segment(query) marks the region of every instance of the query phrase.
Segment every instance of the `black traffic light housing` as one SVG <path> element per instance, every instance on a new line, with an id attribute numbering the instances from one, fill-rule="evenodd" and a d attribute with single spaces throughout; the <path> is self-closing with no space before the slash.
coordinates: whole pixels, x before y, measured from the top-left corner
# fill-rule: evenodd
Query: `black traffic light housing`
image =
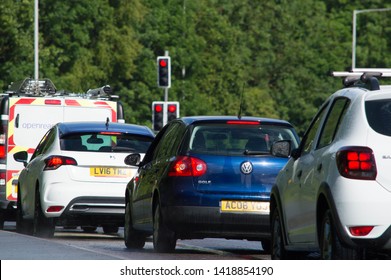
<path id="1" fill-rule="evenodd" d="M 175 119 L 179 117 L 179 102 L 167 102 L 167 122 L 171 122 L 170 121 Z"/>
<path id="2" fill-rule="evenodd" d="M 158 87 L 165 88 L 170 88 L 171 84 L 171 66 L 170 57 L 168 56 L 160 56 L 158 57 L 157 58 L 157 74 L 158 78 L 157 83 L 158 81 Z"/>
<path id="3" fill-rule="evenodd" d="M 152 123 L 153 129 L 154 131 L 158 131 L 162 129 L 164 125 L 164 116 L 163 118 L 164 112 L 164 102 L 153 102 L 152 105 L 152 112 L 153 110 L 152 119 Z"/>

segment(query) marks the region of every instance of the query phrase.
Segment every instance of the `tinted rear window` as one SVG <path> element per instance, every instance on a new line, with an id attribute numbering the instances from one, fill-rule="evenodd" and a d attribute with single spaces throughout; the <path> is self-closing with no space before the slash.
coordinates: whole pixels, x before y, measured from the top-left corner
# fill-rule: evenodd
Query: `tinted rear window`
<path id="1" fill-rule="evenodd" d="M 295 131 L 291 127 L 272 125 L 242 125 L 220 124 L 202 124 L 194 127 L 189 144 L 189 151 L 196 153 L 232 155 L 255 154 L 270 154 L 270 148 L 273 142 L 280 140 L 291 140 L 294 149 L 298 146 Z"/>
<path id="2" fill-rule="evenodd" d="M 153 138 L 139 135 L 123 134 L 104 134 L 88 133 L 86 134 L 76 134 L 64 136 L 60 141 L 61 149 L 69 151 L 79 151 L 102 152 L 109 152 L 113 153 L 120 152 L 124 152 L 128 153 L 130 152 L 145 153 L 149 146 L 153 140 Z"/>
<path id="3" fill-rule="evenodd" d="M 391 99 L 385 99 L 381 100 L 366 101 L 365 106 L 366 114 L 368 122 L 372 129 L 379 133 L 384 135 L 391 136 Z"/>

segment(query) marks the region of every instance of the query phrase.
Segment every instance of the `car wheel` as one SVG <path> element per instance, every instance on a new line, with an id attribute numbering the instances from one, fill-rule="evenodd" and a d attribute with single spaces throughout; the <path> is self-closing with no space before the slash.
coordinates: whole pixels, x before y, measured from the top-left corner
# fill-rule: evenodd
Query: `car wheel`
<path id="1" fill-rule="evenodd" d="M 284 245 L 283 231 L 281 218 L 278 209 L 275 208 L 272 212 L 271 215 L 271 248 L 270 247 L 271 253 L 271 259 L 276 260 L 280 260 L 287 259 L 287 253 L 285 249 Z"/>
<path id="2" fill-rule="evenodd" d="M 124 241 L 127 248 L 134 249 L 140 249 L 144 247 L 146 239 L 146 237 L 133 229 L 133 225 L 131 215 L 130 207 L 130 203 L 126 203 L 125 214 L 124 235 Z"/>
<path id="3" fill-rule="evenodd" d="M 97 227 L 95 226 L 81 226 L 81 228 L 84 232 L 89 233 L 95 233 L 97 229 Z"/>
<path id="4" fill-rule="evenodd" d="M 52 218 L 46 218 L 43 213 L 42 210 L 40 199 L 40 194 L 38 190 L 36 191 L 35 202 L 35 210 L 34 214 L 33 231 L 33 235 L 38 237 L 49 238 L 53 237 L 55 228 L 54 221 Z"/>
<path id="5" fill-rule="evenodd" d="M 21 200 L 21 192 L 19 187 L 18 189 L 17 201 L 16 218 L 16 231 L 19 233 L 31 235 L 33 234 L 33 226 L 31 223 L 31 222 L 26 221 L 23 217 L 22 207 Z"/>
<path id="6" fill-rule="evenodd" d="M 166 253 L 174 251 L 176 244 L 176 242 L 175 233 L 168 229 L 164 222 L 163 218 L 161 214 L 160 205 L 158 204 L 155 210 L 153 224 L 153 240 L 154 250 L 157 252 L 162 253 Z"/>
<path id="7" fill-rule="evenodd" d="M 325 213 L 322 220 L 320 238 L 320 243 L 321 259 L 326 260 L 357 259 L 364 259 L 364 250 L 358 249 L 350 248 L 342 244 L 337 234 L 335 225 L 333 217 L 329 208 Z"/>
<path id="8" fill-rule="evenodd" d="M 102 225 L 103 231 L 106 234 L 114 234 L 118 233 L 119 227 L 117 226 L 108 225 L 104 225 L 103 227 Z"/>

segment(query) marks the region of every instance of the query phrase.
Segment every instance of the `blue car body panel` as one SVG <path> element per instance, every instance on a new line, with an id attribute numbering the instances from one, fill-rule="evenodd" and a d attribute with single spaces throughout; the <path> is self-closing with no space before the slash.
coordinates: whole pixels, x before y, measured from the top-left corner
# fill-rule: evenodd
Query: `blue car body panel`
<path id="1" fill-rule="evenodd" d="M 237 213 L 226 213 L 221 210 L 221 204 L 223 200 L 257 202 L 262 201 L 267 203 L 270 199 L 270 191 L 278 173 L 288 160 L 284 158 L 275 157 L 270 154 L 270 145 L 280 138 L 289 137 L 293 147 L 298 147 L 299 139 L 292 125 L 285 121 L 280 120 L 250 117 L 219 117 L 204 116 L 200 117 L 187 117 L 170 122 L 156 137 L 139 169 L 138 174 L 128 185 L 128 196 L 131 204 L 132 228 L 149 234 L 153 233 L 153 215 L 156 204 L 160 205 L 164 222 L 170 230 L 174 231 L 178 239 L 216 237 L 258 240 L 266 240 L 270 238 L 269 221 L 269 214 L 241 212 Z M 190 157 L 201 161 L 206 167 L 206 172 L 199 176 L 170 176 L 174 163 L 182 157 Z M 261 150 L 245 147 L 245 143 L 250 142 L 248 138 L 253 135 L 268 139 L 268 147 Z M 197 146 L 197 132 L 202 132 L 206 139 L 203 148 Z M 243 169 L 243 163 L 251 171 L 247 174 Z"/>

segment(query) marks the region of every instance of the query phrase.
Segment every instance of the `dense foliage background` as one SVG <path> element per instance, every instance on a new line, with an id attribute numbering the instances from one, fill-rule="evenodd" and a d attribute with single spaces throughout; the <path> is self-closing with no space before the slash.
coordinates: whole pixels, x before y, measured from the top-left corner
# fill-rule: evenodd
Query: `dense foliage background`
<path id="1" fill-rule="evenodd" d="M 341 80 L 328 75 L 329 71 L 341 71 L 351 67 L 352 33 L 352 20 L 353 10 L 391 8 L 390 2 L 385 0 L 150 0 L 39 0 L 40 51 L 39 56 L 40 78 L 50 78 L 57 88 L 80 92 L 108 84 L 112 86 L 124 104 L 127 122 L 151 125 L 151 101 L 164 99 L 163 89 L 157 88 L 156 57 L 168 51 L 172 61 L 172 86 L 169 92 L 169 101 L 179 101 L 181 105 L 181 115 L 222 114 L 237 115 L 242 91 L 244 96 L 243 115 L 249 115 L 282 118 L 292 122 L 301 134 L 326 97 L 341 86 Z M 0 88 L 5 90 L 10 82 L 34 76 L 34 0 L 0 0 Z M 359 14 L 357 18 L 357 51 L 356 67 L 391 67 L 391 11 Z"/>

